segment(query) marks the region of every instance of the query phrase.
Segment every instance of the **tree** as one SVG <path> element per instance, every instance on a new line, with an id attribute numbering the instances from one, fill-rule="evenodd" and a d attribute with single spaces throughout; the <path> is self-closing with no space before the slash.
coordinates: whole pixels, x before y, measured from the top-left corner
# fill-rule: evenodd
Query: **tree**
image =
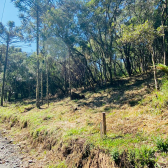
<path id="1" fill-rule="evenodd" d="M 8 67 L 7 69 L 8 69 L 6 73 L 6 83 L 8 90 L 8 101 L 10 101 L 10 98 L 13 94 L 14 92 L 16 100 L 18 98 L 18 94 L 20 93 L 22 98 L 30 96 L 29 95 L 29 74 L 30 76 L 28 69 L 27 54 L 20 49 L 21 48 L 16 48 L 13 46 L 11 47 L 9 47 Z"/>
<path id="2" fill-rule="evenodd" d="M 154 72 L 155 88 L 157 91 L 157 84 L 156 71 L 155 58 L 155 54 L 154 43 L 156 38 L 160 35 L 153 27 L 152 23 L 147 21 L 143 24 L 142 24 L 134 26 L 132 24 L 128 26 L 124 26 L 123 29 L 123 34 L 122 36 L 118 41 L 120 44 L 125 45 L 129 43 L 135 43 L 135 45 L 142 45 L 142 43 L 147 47 L 152 57 L 153 70 Z"/>
<path id="3" fill-rule="evenodd" d="M 4 90 L 5 82 L 5 78 L 7 66 L 8 55 L 9 47 L 10 44 L 13 43 L 17 42 L 17 39 L 15 38 L 22 37 L 22 33 L 21 35 L 20 30 L 18 27 L 15 27 L 15 23 L 13 21 L 9 21 L 7 24 L 7 26 L 4 26 L 1 22 L 0 25 L 1 29 L 0 34 L 1 39 L 6 43 L 6 53 L 4 66 L 3 77 L 2 89 L 1 98 L 1 106 L 3 106 Z"/>
<path id="4" fill-rule="evenodd" d="M 48 0 L 13 0 L 17 6 L 25 15 L 21 14 L 22 21 L 24 29 L 30 41 L 33 35 L 36 39 L 37 47 L 36 71 L 37 69 L 36 104 L 39 108 L 39 79 L 41 75 L 41 97 L 43 100 L 43 91 L 45 83 L 45 75 L 42 66 L 42 62 L 47 55 L 51 55 L 48 61 L 48 86 L 49 84 L 48 92 L 54 95 L 59 89 L 60 93 L 66 94 L 69 86 L 70 91 L 71 86 L 77 88 L 82 86 L 94 88 L 95 85 L 112 84 L 114 79 L 123 75 L 130 76 L 139 73 L 145 73 L 151 65 L 156 73 L 155 63 L 165 62 L 165 56 L 167 56 L 168 32 L 166 27 L 167 23 L 167 1 L 153 0 L 142 1 L 138 0 L 134 1 L 130 0 L 91 0 L 87 1 L 79 0 L 59 0 L 52 3 Z M 159 32 L 155 31 L 160 27 Z M 41 41 L 41 47 L 39 41 Z M 39 77 L 39 71 L 41 74 Z"/>
<path id="5" fill-rule="evenodd" d="M 28 33 L 28 37 L 29 39 L 33 39 L 33 35 L 35 32 L 36 41 L 36 45 L 37 63 L 37 77 L 36 94 L 36 107 L 39 108 L 40 108 L 39 91 L 40 82 L 39 81 L 39 44 L 40 26 L 42 23 L 42 18 L 44 14 L 47 10 L 51 1 L 52 0 L 12 0 L 12 2 L 14 2 L 16 7 L 19 8 L 19 11 L 22 12 L 20 16 L 20 17 L 22 20 L 22 24 L 26 33 Z M 32 35 L 30 38 L 30 34 Z"/>

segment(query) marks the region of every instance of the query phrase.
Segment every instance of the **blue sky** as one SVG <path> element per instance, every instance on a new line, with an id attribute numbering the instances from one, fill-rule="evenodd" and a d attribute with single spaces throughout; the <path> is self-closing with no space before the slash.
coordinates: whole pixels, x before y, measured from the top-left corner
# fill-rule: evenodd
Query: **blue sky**
<path id="1" fill-rule="evenodd" d="M 16 9 L 13 3 L 11 3 L 11 0 L 4 0 L 0 0 L 0 22 L 2 21 L 3 24 L 6 25 L 8 21 L 14 21 L 16 26 L 19 26 L 21 23 L 18 16 L 19 14 L 17 7 Z M 27 52 L 34 52 L 36 49 L 35 45 L 36 46 L 33 42 L 33 44 L 26 43 L 28 44 L 23 43 L 19 43 L 15 45 L 19 46 L 18 47 L 22 48 L 22 51 Z M 4 8 L 4 4 L 5 4 L 5 8 Z M 4 10 L 4 11 L 3 13 L 3 8 Z M 6 3 L 4 2 L 6 1 Z"/>

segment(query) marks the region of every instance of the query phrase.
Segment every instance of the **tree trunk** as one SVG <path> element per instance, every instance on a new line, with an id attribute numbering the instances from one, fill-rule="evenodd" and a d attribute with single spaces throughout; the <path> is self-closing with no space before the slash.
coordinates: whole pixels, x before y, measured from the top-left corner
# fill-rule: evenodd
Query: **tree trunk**
<path id="1" fill-rule="evenodd" d="M 46 69 L 47 77 L 47 86 L 46 90 L 47 94 L 46 92 L 47 100 L 47 104 L 49 108 L 49 84 L 48 80 L 49 78 L 48 65 L 48 57 L 47 59 L 47 65 Z"/>
<path id="2" fill-rule="evenodd" d="M 3 106 L 4 90 L 5 80 L 5 77 L 7 65 L 8 52 L 9 46 L 9 38 L 10 38 L 8 33 L 7 41 L 6 52 L 5 63 L 4 67 L 3 80 L 2 87 L 1 100 L 1 106 Z"/>
<path id="3" fill-rule="evenodd" d="M 11 90 L 9 90 L 8 95 L 8 102 L 12 101 L 11 100 L 12 93 Z"/>
<path id="4" fill-rule="evenodd" d="M 37 52 L 36 50 L 37 54 L 37 78 L 36 93 L 36 107 L 39 108 L 40 108 L 39 95 L 39 14 L 38 7 L 38 3 L 36 4 L 37 6 L 37 12 L 36 10 L 37 17 L 36 15 L 37 19 L 36 17 L 37 21 L 36 25 L 37 27 L 36 26 L 37 30 L 37 35 L 36 33 L 37 36 L 36 38 L 37 42 L 36 40 L 37 46 Z"/>
<path id="5" fill-rule="evenodd" d="M 71 97 L 71 78 L 70 65 L 70 48 L 69 51 L 69 64 L 68 62 L 69 66 L 69 94 Z"/>
<path id="6" fill-rule="evenodd" d="M 129 76 L 131 76 L 132 72 L 131 69 L 131 65 L 129 57 L 126 57 L 126 68 Z"/>
<path id="7" fill-rule="evenodd" d="M 83 79 L 84 83 L 84 88 L 85 90 L 87 85 L 86 74 L 86 70 L 84 65 Z"/>
<path id="8" fill-rule="evenodd" d="M 116 63 L 120 69 L 121 71 L 125 76 L 126 77 L 127 76 L 123 69 L 122 70 L 122 65 L 119 65 L 121 64 L 116 61 Z"/>
<path id="9" fill-rule="evenodd" d="M 4 101 L 8 100 L 7 99 L 7 90 L 4 90 Z"/>
<path id="10" fill-rule="evenodd" d="M 103 84 L 103 77 L 101 65 L 100 60 L 99 58 L 99 64 L 100 76 L 100 86 L 104 85 Z"/>
<path id="11" fill-rule="evenodd" d="M 163 28 L 163 48 L 164 62 L 163 62 L 165 66 L 166 64 L 166 56 L 165 43 L 165 34 L 164 27 Z M 162 26 L 164 26 L 163 24 L 163 20 L 162 22 Z"/>
<path id="12" fill-rule="evenodd" d="M 112 86 L 112 81 L 113 83 L 112 78 L 112 58 L 110 54 L 110 60 L 108 68 L 110 76 L 110 83 Z"/>
<path id="13" fill-rule="evenodd" d="M 130 45 L 127 46 L 127 44 L 124 48 L 124 52 L 126 57 L 124 64 L 125 62 L 125 66 L 129 76 L 131 76 L 132 72 L 131 68 L 130 57 L 129 59 L 130 55 Z"/>
<path id="14" fill-rule="evenodd" d="M 107 80 L 106 67 L 106 63 L 104 57 L 103 59 L 103 72 L 105 85 L 106 87 Z"/>
<path id="15" fill-rule="evenodd" d="M 162 31 L 163 35 L 163 60 L 164 58 L 163 64 L 166 65 L 166 56 L 165 41 L 165 31 L 164 26 L 167 19 L 167 0 L 164 1 L 166 2 L 162 1 L 162 11 L 161 18 L 162 16 L 161 22 L 163 29 L 163 33 Z"/>
<path id="16" fill-rule="evenodd" d="M 43 106 L 43 72 L 41 70 L 41 100 Z"/>
<path id="17" fill-rule="evenodd" d="M 156 70 L 155 59 L 155 55 L 153 47 L 152 48 L 152 59 L 153 67 L 154 75 L 155 87 L 156 91 L 157 89 L 157 81 Z"/>
<path id="18" fill-rule="evenodd" d="M 67 94 L 67 84 L 66 86 L 67 82 L 66 84 L 67 80 L 67 73 L 66 69 L 67 71 L 66 66 L 66 58 L 65 61 L 63 65 L 64 73 L 64 84 L 65 94 Z"/>
<path id="19" fill-rule="evenodd" d="M 113 62 L 114 66 L 114 75 L 116 78 L 117 74 L 116 68 L 116 64 L 117 58 L 116 60 L 116 55 L 114 55 L 114 64 Z"/>

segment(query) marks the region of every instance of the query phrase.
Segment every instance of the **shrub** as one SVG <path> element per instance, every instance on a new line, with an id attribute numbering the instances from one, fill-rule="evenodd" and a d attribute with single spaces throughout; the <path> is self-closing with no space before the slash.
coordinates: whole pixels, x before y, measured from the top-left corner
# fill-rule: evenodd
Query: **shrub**
<path id="1" fill-rule="evenodd" d="M 168 139 L 164 140 L 162 138 L 158 138 L 156 141 L 156 143 L 157 149 L 161 151 L 162 152 L 168 152 Z"/>
<path id="2" fill-rule="evenodd" d="M 115 162 L 118 166 L 120 162 L 120 154 L 118 149 L 116 148 L 114 148 L 111 153 L 112 158 Z"/>
<path id="3" fill-rule="evenodd" d="M 129 149 L 126 154 L 122 154 L 126 151 L 121 152 L 117 150 L 119 149 L 114 149 L 111 153 L 111 155 L 113 159 L 117 165 L 122 165 L 128 167 L 134 167 L 139 168 L 147 166 L 148 167 L 154 167 L 155 163 L 155 150 L 149 146 L 143 146 L 140 148 Z M 124 161 L 124 164 L 126 165 L 123 165 L 122 161 Z M 127 158 L 122 158 L 122 157 L 126 157 Z"/>

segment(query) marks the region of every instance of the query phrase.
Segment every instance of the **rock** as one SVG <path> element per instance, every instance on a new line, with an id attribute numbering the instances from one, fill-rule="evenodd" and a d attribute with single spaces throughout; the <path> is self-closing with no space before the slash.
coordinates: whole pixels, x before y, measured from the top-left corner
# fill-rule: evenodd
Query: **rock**
<path id="1" fill-rule="evenodd" d="M 6 143 L 9 144 L 10 144 L 14 141 L 11 140 Z"/>
<path id="2" fill-rule="evenodd" d="M 33 163 L 33 160 L 28 160 L 28 163 Z"/>

